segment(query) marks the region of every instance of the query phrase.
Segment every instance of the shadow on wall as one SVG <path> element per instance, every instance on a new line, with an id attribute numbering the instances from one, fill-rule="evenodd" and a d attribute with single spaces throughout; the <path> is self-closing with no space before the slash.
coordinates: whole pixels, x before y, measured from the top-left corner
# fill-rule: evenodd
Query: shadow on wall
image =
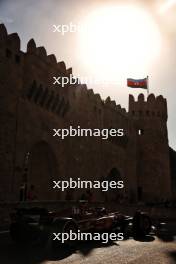
<path id="1" fill-rule="evenodd" d="M 41 141 L 33 146 L 31 152 L 29 152 L 27 162 L 25 162 L 24 174 L 22 176 L 22 181 L 19 192 L 20 200 L 21 201 L 47 200 L 57 200 L 56 194 L 52 188 L 52 181 L 58 176 L 57 169 L 57 161 L 55 156 L 51 148 L 47 142 Z"/>

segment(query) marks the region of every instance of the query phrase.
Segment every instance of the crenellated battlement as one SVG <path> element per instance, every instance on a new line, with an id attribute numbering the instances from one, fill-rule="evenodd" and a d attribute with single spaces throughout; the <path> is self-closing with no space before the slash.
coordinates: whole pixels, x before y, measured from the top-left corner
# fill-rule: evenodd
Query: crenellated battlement
<path id="1" fill-rule="evenodd" d="M 5 26 L 3 25 L 5 24 L 0 24 L 0 42 L 5 44 L 6 46 L 7 47 L 12 49 L 12 50 L 17 52 L 20 51 L 21 46 L 19 35 L 16 33 L 8 34 Z"/>
<path id="2" fill-rule="evenodd" d="M 9 57 L 13 57 L 13 54 L 17 54 L 20 52 L 20 56 L 24 56 L 26 64 L 30 64 L 37 65 L 35 73 L 37 76 L 37 71 L 39 71 L 40 60 L 42 65 L 44 63 L 48 65 L 46 71 L 50 70 L 50 71 L 61 75 L 62 77 L 65 76 L 69 77 L 72 73 L 72 68 L 67 69 L 64 61 L 57 62 L 57 60 L 54 54 L 47 55 L 47 52 L 44 46 L 37 47 L 34 39 L 29 40 L 27 44 L 27 48 L 26 52 L 24 52 L 20 51 L 20 39 L 17 33 L 15 33 L 8 35 L 6 28 L 4 24 L 0 24 L 0 42 L 3 41 L 3 45 L 6 50 L 6 57 L 8 52 Z M 74 85 L 68 85 L 67 88 L 69 88 L 70 93 L 72 93 L 71 89 L 74 87 L 74 91 L 77 96 L 81 93 L 85 97 L 93 103 L 100 105 L 106 110 L 107 108 L 119 112 L 123 113 L 121 114 L 126 114 L 126 110 L 119 105 L 117 106 L 115 101 L 110 99 L 109 96 L 104 102 L 100 95 L 94 93 L 93 89 L 88 89 L 86 84 L 78 84 L 79 82 Z M 53 89 L 51 82 L 51 85 L 46 85 L 50 88 L 46 89 Z M 52 73 L 47 73 L 46 75 L 50 76 Z M 38 84 L 43 81 L 37 80 Z M 55 90 L 59 90 L 58 86 Z M 37 95 L 39 91 L 35 91 Z M 38 89 L 37 87 L 32 89 Z M 68 95 L 68 90 L 67 93 Z"/>
<path id="3" fill-rule="evenodd" d="M 8 35 L 7 30 L 4 24 L 0 24 L 0 41 L 2 41 L 6 39 Z"/>
<path id="4" fill-rule="evenodd" d="M 48 63 L 52 65 L 50 66 L 57 68 L 58 72 L 66 75 L 71 74 L 72 70 L 70 67 L 67 71 L 66 67 L 65 62 L 62 61 L 58 62 L 54 54 L 47 55 L 47 51 L 46 51 L 45 47 L 41 46 L 42 47 L 36 47 L 36 43 L 35 43 L 34 39 L 29 40 L 29 41 L 27 45 L 27 50 L 26 55 L 32 55 L 37 56 L 46 63 Z"/>
<path id="5" fill-rule="evenodd" d="M 29 40 L 27 44 L 27 49 L 25 53 L 20 50 L 20 39 L 17 33 L 13 33 L 8 35 L 6 28 L 4 24 L 0 24 L 0 54 L 2 54 L 4 48 L 4 54 L 8 59 L 8 63 L 10 58 L 15 58 L 16 62 L 24 68 L 29 72 L 28 76 L 32 75 L 32 79 L 35 79 L 38 84 L 35 88 L 33 84 L 29 89 L 32 81 L 30 78 L 23 84 L 29 88 L 25 87 L 25 91 L 28 89 L 28 93 L 24 92 L 29 94 L 31 93 L 31 89 L 35 90 L 34 102 L 38 102 L 39 95 L 46 94 L 46 100 L 50 102 L 47 104 L 52 104 L 55 99 L 54 98 L 60 97 L 60 94 L 64 95 L 65 99 L 71 106 L 70 99 L 74 93 L 76 98 L 81 98 L 80 100 L 84 99 L 89 101 L 91 106 L 93 104 L 98 107 L 106 113 L 106 111 L 111 111 L 118 114 L 120 113 L 125 116 L 128 116 L 126 109 L 122 107 L 109 97 L 105 98 L 107 99 L 103 101 L 100 95 L 94 93 L 93 89 L 88 89 L 86 84 L 80 84 L 79 80 L 75 84 L 71 85 L 66 85 L 66 87 L 54 87 L 52 83 L 53 74 L 64 77 L 72 76 L 72 68 L 67 69 L 64 61 L 57 61 L 56 56 L 53 54 L 48 55 L 46 50 L 44 46 L 37 47 L 34 39 Z M 139 94 L 137 101 L 136 102 L 132 94 L 129 97 L 129 112 L 130 116 L 139 117 L 161 117 L 167 119 L 167 109 L 166 100 L 161 96 L 156 97 L 152 94 L 150 94 L 146 101 L 143 94 Z M 47 109 L 52 109 L 52 107 L 47 107 Z M 43 87 L 39 89 L 40 84 Z M 54 92 L 55 96 L 51 96 Z M 42 88 L 46 86 L 48 88 Z M 30 99 L 32 102 L 32 97 Z M 26 97 L 30 97 L 29 95 Z M 41 90 L 44 89 L 45 91 Z"/>
<path id="6" fill-rule="evenodd" d="M 154 94 L 150 94 L 147 98 L 147 100 L 146 101 L 143 94 L 139 94 L 137 99 L 136 102 L 133 95 L 129 95 L 129 114 L 135 117 L 153 117 L 162 118 L 167 120 L 167 106 L 166 99 L 161 95 L 155 97 L 155 95 Z"/>

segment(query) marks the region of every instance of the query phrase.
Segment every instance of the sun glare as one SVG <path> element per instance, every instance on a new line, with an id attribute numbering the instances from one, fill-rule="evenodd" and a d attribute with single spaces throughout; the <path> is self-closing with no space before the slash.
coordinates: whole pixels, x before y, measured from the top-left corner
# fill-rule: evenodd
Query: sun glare
<path id="1" fill-rule="evenodd" d="M 139 76 L 147 75 L 148 68 L 159 54 L 161 46 L 161 37 L 157 26 L 151 16 L 144 10 L 140 8 L 132 6 L 111 6 L 99 9 L 98 9 L 87 16 L 84 22 L 86 30 L 81 30 L 79 44 L 80 42 L 79 51 L 80 57 L 85 66 L 87 71 L 98 78 L 103 78 L 120 81 L 121 78 L 132 76 Z"/>
<path id="2" fill-rule="evenodd" d="M 162 5 L 160 9 L 160 13 L 164 13 L 174 5 L 176 4 L 176 0 L 169 0 L 167 1 Z"/>

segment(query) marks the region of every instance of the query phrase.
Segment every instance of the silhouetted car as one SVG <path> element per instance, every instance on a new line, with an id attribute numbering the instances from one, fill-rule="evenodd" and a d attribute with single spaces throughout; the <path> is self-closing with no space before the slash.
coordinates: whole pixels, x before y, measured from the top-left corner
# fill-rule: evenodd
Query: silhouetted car
<path id="1" fill-rule="evenodd" d="M 13 240 L 17 242 L 24 243 L 36 244 L 41 243 L 45 244 L 49 242 L 53 245 L 53 239 L 51 239 L 53 233 L 69 233 L 71 229 L 73 233 L 79 230 L 81 232 L 121 232 L 125 236 L 129 233 L 134 236 L 144 236 L 148 234 L 151 230 L 151 221 L 148 215 L 144 213 L 138 211 L 134 217 L 127 216 L 118 212 L 108 212 L 105 208 L 101 207 L 95 208 L 88 208 L 83 204 L 78 207 L 74 207 L 70 210 L 56 211 L 49 211 L 43 208 L 18 208 L 15 212 L 11 213 L 11 218 L 10 233 Z M 65 243 L 69 245 L 70 240 Z"/>

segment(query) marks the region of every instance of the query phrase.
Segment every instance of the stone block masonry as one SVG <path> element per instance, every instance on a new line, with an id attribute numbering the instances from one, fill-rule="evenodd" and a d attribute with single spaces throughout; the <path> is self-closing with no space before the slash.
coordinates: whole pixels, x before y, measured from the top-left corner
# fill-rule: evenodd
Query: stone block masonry
<path id="1" fill-rule="evenodd" d="M 110 179 L 123 180 L 125 187 L 123 191 L 111 190 L 106 194 L 99 190 L 93 194 L 96 201 L 115 201 L 126 200 L 130 202 L 141 201 L 159 201 L 171 198 L 171 182 L 169 160 L 169 151 L 167 131 L 167 100 L 160 96 L 149 95 L 146 102 L 141 94 L 136 102 L 130 94 L 128 112 L 109 97 L 105 100 L 101 99 L 100 95 L 95 93 L 84 84 L 76 83 L 72 85 L 58 86 L 53 85 L 53 76 L 69 77 L 73 69 L 67 69 L 64 61 L 58 62 L 53 54 L 48 56 L 44 47 L 37 47 L 33 39 L 28 42 L 26 53 L 20 50 L 20 39 L 17 33 L 8 34 L 5 26 L 1 23 L 0 28 L 0 118 L 1 122 L 0 135 L 0 169 L 1 173 L 0 188 L 0 201 L 16 201 L 27 198 L 26 194 L 32 184 L 35 188 L 36 196 L 39 201 L 46 200 L 77 200 L 83 195 L 82 190 L 54 191 L 52 187 L 53 180 L 75 179 L 79 177 L 83 180 L 106 180 Z M 53 128 L 63 129 L 71 126 L 93 129 L 97 128 L 101 129 L 124 129 L 126 135 L 122 137 L 109 137 L 108 140 L 103 140 L 99 137 L 67 137 L 61 140 L 53 136 Z"/>

